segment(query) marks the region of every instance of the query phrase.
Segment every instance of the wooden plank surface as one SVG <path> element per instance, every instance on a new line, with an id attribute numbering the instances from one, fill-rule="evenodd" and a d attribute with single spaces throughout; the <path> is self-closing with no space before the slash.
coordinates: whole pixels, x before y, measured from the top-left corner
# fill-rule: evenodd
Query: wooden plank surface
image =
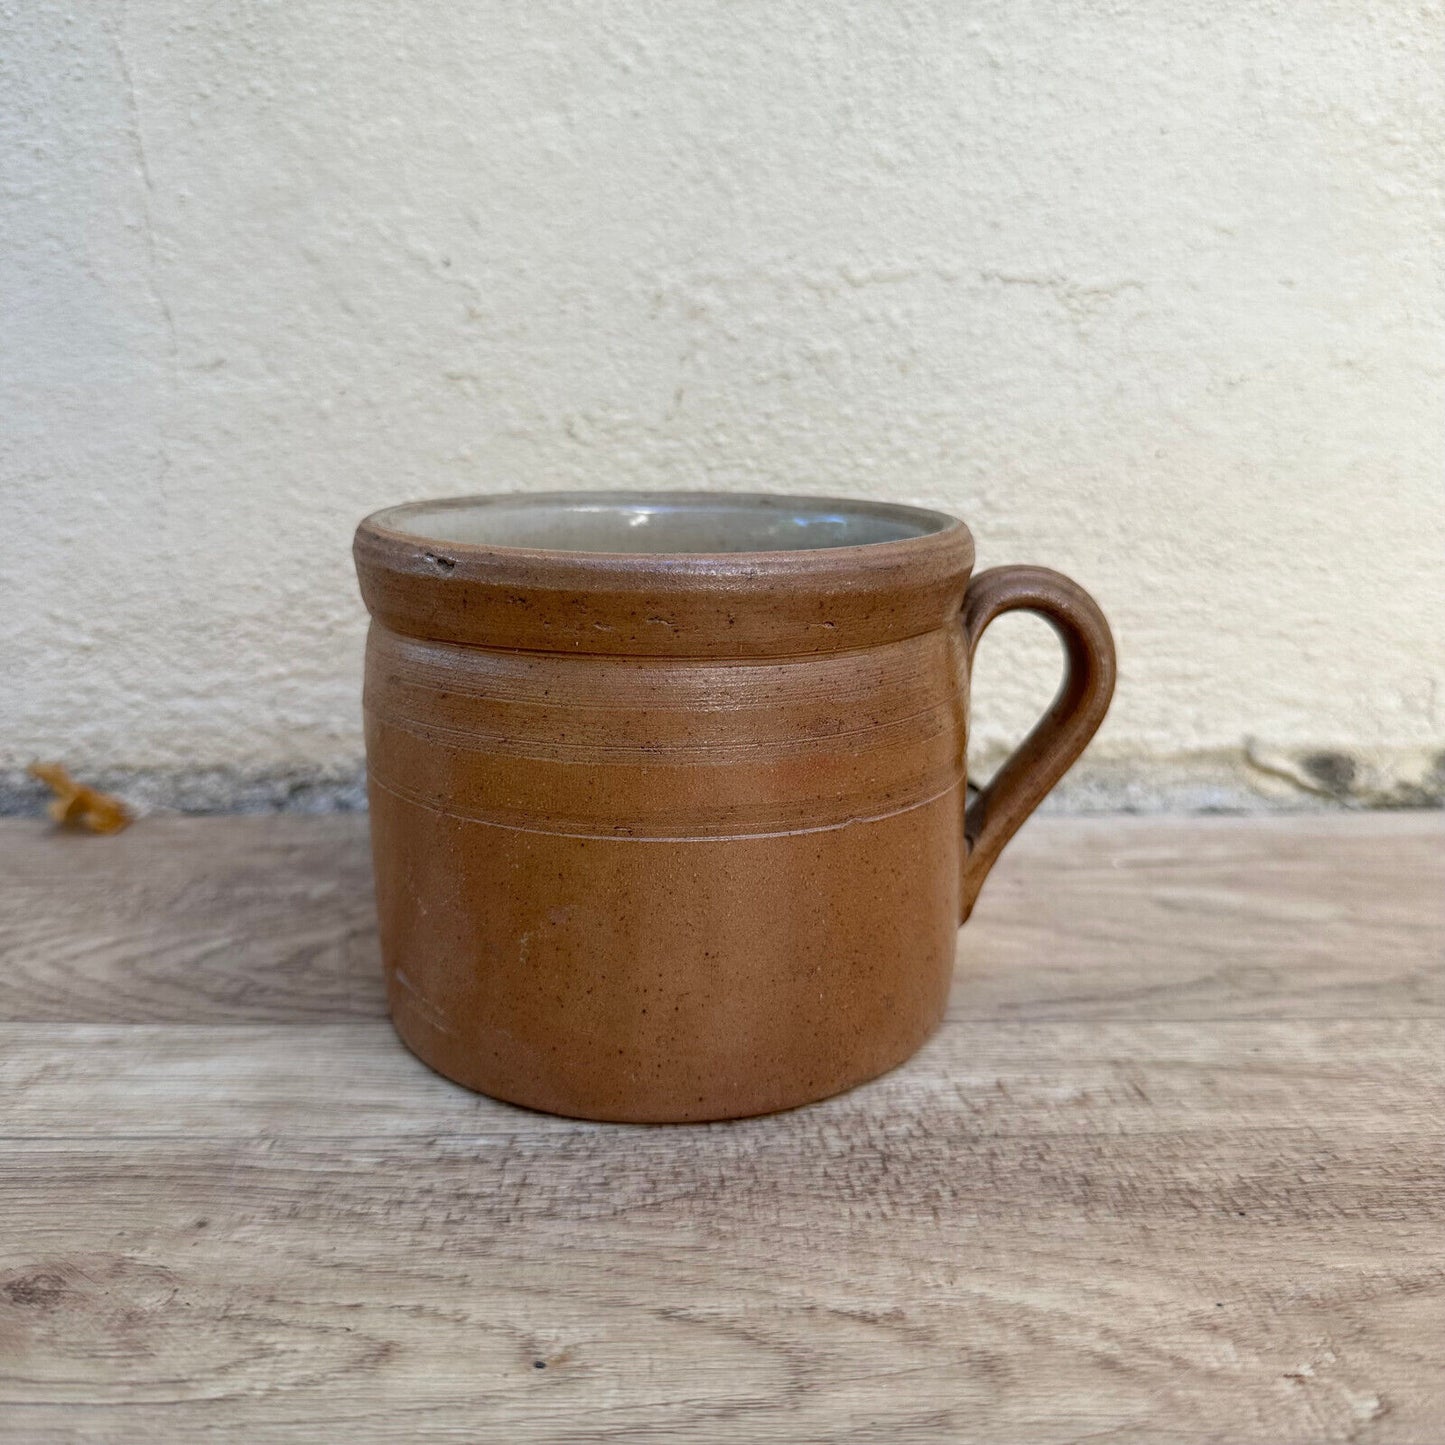
<path id="1" fill-rule="evenodd" d="M 364 818 L 155 819 L 113 839 L 68 839 L 29 822 L 0 826 L 0 1438 L 8 1440 L 989 1441 L 1445 1441 L 1445 817 L 1417 814 L 1267 819 L 1037 820 L 1018 838 L 964 932 L 949 1023 L 913 1063 L 849 1096 L 773 1119 L 691 1128 L 628 1128 L 550 1119 L 476 1097 L 434 1076 L 397 1045 L 384 1018 L 369 910 Z"/>

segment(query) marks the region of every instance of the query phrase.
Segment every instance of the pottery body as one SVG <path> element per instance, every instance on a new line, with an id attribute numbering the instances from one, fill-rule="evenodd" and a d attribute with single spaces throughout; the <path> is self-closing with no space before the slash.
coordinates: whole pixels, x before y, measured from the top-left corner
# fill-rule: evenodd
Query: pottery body
<path id="1" fill-rule="evenodd" d="M 666 494 L 559 494 L 422 504 L 377 514 L 357 531 L 357 564 L 372 619 L 365 698 L 370 802 L 382 947 L 393 1019 L 406 1044 L 440 1072 L 488 1094 L 544 1110 L 599 1119 L 676 1122 L 764 1113 L 828 1096 L 901 1063 L 939 1023 L 948 997 L 957 926 L 994 854 L 1096 727 L 1113 682 L 1106 627 L 1084 595 L 1056 575 L 1021 568 L 997 598 L 969 589 L 973 544 L 962 523 L 932 512 L 831 500 Z M 1070 645 L 1070 677 L 1006 797 L 997 782 L 964 817 L 969 660 L 983 625 L 1009 605 L 1046 611 Z M 1037 599 L 1039 579 L 1063 586 L 1062 598 Z"/>

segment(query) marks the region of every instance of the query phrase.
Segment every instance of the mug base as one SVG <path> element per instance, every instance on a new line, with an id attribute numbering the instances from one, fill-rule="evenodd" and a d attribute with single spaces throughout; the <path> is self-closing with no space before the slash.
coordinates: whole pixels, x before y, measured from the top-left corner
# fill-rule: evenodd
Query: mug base
<path id="1" fill-rule="evenodd" d="M 477 1052 L 460 1045 L 426 1016 L 406 1006 L 404 999 L 395 1001 L 389 1015 L 400 1040 L 414 1056 L 437 1074 L 472 1091 L 505 1103 L 545 1114 L 594 1122 L 628 1124 L 699 1124 L 765 1116 L 785 1112 L 841 1095 L 891 1072 L 913 1057 L 942 1023 L 942 1011 L 902 1047 L 824 1079 L 810 1079 L 785 1088 L 774 1082 L 751 1089 L 731 1089 L 725 1094 L 627 1101 L 613 1094 L 591 1097 L 528 1086 L 489 1068 Z"/>

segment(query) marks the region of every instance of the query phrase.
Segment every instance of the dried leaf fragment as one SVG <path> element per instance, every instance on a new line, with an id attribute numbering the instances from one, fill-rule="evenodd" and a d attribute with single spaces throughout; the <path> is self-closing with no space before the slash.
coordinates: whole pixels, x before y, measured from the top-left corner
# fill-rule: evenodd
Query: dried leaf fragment
<path id="1" fill-rule="evenodd" d="M 76 782 L 62 765 L 55 763 L 33 763 L 29 769 L 30 774 L 49 786 L 57 794 L 48 806 L 49 816 L 59 825 L 100 834 L 111 834 L 122 830 L 133 821 L 133 815 L 125 804 L 113 796 Z"/>

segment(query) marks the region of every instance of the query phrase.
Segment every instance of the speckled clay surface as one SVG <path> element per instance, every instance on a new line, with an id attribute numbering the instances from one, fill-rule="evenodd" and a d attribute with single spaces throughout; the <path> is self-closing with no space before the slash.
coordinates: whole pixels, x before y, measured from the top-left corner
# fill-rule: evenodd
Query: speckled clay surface
<path id="1" fill-rule="evenodd" d="M 363 594 L 372 614 L 365 703 L 372 828 L 381 934 L 393 1019 L 406 1044 L 442 1074 L 497 1097 L 559 1113 L 609 1120 L 686 1121 L 759 1114 L 819 1099 L 879 1074 L 909 1057 L 941 1019 L 951 979 L 956 929 L 1000 847 L 1088 741 L 1107 707 L 1114 671 L 1107 625 L 1079 588 L 1042 568 L 999 568 L 968 583 L 974 547 L 962 522 L 914 509 L 803 499 L 588 493 L 509 499 L 470 499 L 393 509 L 363 521 L 355 543 Z M 968 661 L 989 619 L 1016 606 L 1044 612 L 1065 638 L 1071 666 L 1055 707 L 964 818 Z M 629 539 L 600 508 L 648 524 L 663 542 L 768 546 L 768 551 L 555 551 L 572 537 L 589 546 Z M 791 522 L 809 534 L 806 550 L 775 546 Z"/>

